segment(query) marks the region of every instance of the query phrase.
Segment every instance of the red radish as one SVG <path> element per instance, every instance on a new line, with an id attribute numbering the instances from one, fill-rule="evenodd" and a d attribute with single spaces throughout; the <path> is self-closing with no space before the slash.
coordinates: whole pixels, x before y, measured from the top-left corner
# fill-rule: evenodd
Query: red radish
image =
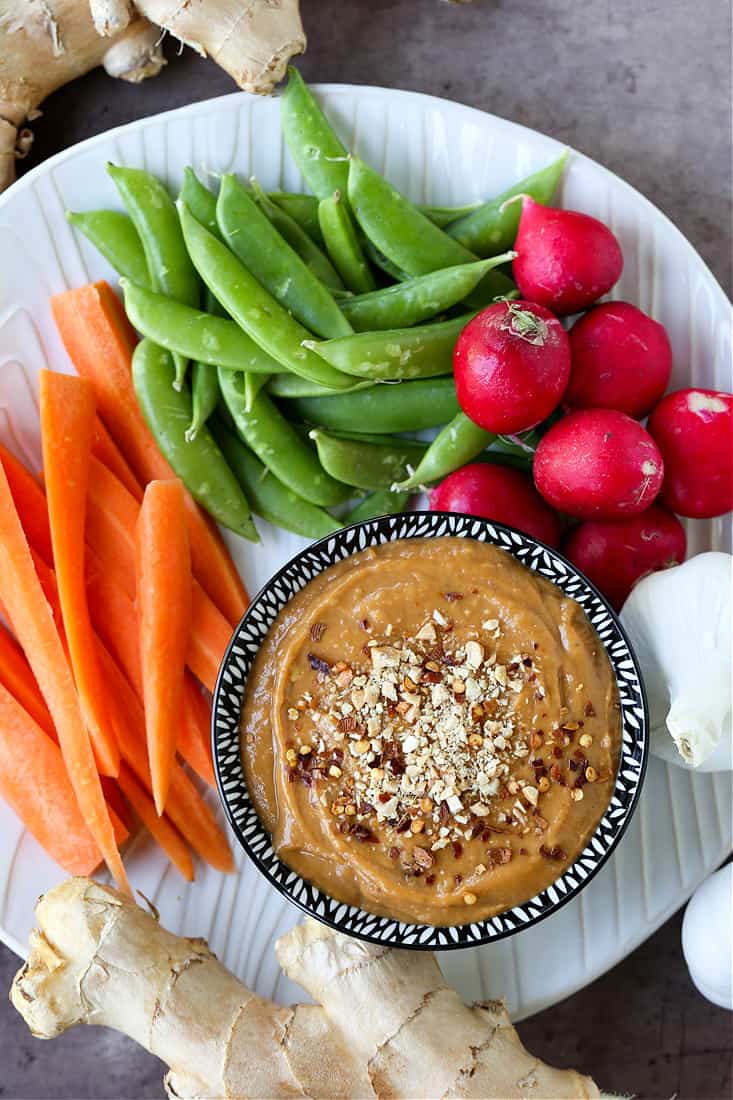
<path id="1" fill-rule="evenodd" d="M 669 508 L 684 516 L 698 518 L 710 518 L 724 514 L 733 508 L 733 395 L 706 389 L 688 388 L 668 394 L 653 411 L 648 422 L 648 429 L 658 445 L 665 463 L 665 476 L 661 498 Z"/>
<path id="2" fill-rule="evenodd" d="M 453 357 L 458 402 L 466 415 L 487 431 L 501 434 L 514 433 L 533 427 L 547 417 L 558 405 L 566 388 L 570 371 L 570 357 L 568 337 L 560 322 L 546 308 L 522 301 L 501 301 L 483 310 L 467 324 L 458 337 Z"/>
<path id="3" fill-rule="evenodd" d="M 672 368 L 672 349 L 664 327 L 630 303 L 614 301 L 595 306 L 575 323 L 569 333 L 571 353 L 571 379 L 564 397 L 565 408 L 613 408 L 639 419 L 647 415 L 667 388 Z"/>
<path id="4" fill-rule="evenodd" d="M 620 609 L 634 584 L 649 573 L 683 562 L 686 550 L 686 534 L 678 518 L 656 503 L 639 515 L 615 521 L 601 520 L 588 520 L 576 527 L 569 536 L 563 548 L 566 555 L 606 596 L 616 609 Z"/>
<path id="5" fill-rule="evenodd" d="M 513 274 L 522 296 L 543 305 L 561 315 L 574 313 L 586 309 L 611 289 L 621 275 L 623 264 L 621 248 L 614 234 L 600 221 L 586 214 L 543 206 L 528 196 L 524 196 L 515 250 L 519 253 L 513 264 Z"/>
<path id="6" fill-rule="evenodd" d="M 544 502 L 534 487 L 529 476 L 516 469 L 485 463 L 473 463 L 460 468 L 443 480 L 430 494 L 430 509 L 436 511 L 462 512 L 487 518 L 516 528 L 552 546 L 558 546 L 560 531 L 559 519 Z"/>
<path id="7" fill-rule="evenodd" d="M 571 413 L 553 425 L 540 441 L 535 454 L 533 471 L 536 486 L 545 500 L 555 508 L 577 517 L 614 519 L 637 514 L 647 509 L 661 489 L 664 472 L 662 457 L 653 439 L 638 422 L 616 410 L 594 409 Z"/>

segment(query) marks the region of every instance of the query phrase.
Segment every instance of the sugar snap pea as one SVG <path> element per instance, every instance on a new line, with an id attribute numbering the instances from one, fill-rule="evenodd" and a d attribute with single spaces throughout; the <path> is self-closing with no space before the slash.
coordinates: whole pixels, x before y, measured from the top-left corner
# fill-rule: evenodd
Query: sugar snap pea
<path id="1" fill-rule="evenodd" d="M 343 290 L 343 282 L 323 250 L 288 212 L 275 203 L 260 187 L 256 180 L 252 179 L 250 183 L 254 197 L 263 212 L 285 240 L 309 269 L 332 293 Z M 315 215 L 317 223 L 318 200 L 310 196 L 315 204 Z M 322 242 L 319 227 L 319 241 Z"/>
<path id="2" fill-rule="evenodd" d="M 146 171 L 109 164 L 108 170 L 136 227 L 145 253 L 151 286 L 155 291 L 166 295 L 174 300 L 190 306 L 198 306 L 201 287 L 199 277 L 188 255 L 173 201 L 162 183 Z M 173 356 L 176 369 L 174 384 L 178 389 L 182 384 L 188 362 L 182 355 Z"/>
<path id="3" fill-rule="evenodd" d="M 482 201 L 476 201 L 468 204 L 453 206 L 446 206 L 426 204 L 419 204 L 417 208 L 436 225 L 442 228 L 450 224 L 459 218 L 471 213 L 482 205 Z"/>
<path id="4" fill-rule="evenodd" d="M 179 213 L 186 243 L 193 262 L 207 286 L 234 319 L 254 341 L 285 368 L 310 380 L 335 389 L 348 388 L 353 384 L 349 378 L 326 363 L 302 343 L 311 336 L 261 285 L 232 252 L 203 227 L 193 216 L 184 203 L 179 201 Z"/>
<path id="5" fill-rule="evenodd" d="M 144 338 L 135 349 L 132 362 L 132 379 L 140 409 L 162 453 L 194 497 L 219 523 L 253 541 L 259 540 L 245 495 L 208 429 L 204 425 L 192 441 L 186 442 L 186 431 L 191 422 L 192 410 L 191 399 L 186 387 L 178 391 L 173 388 L 174 366 L 170 353 Z"/>
<path id="6" fill-rule="evenodd" d="M 426 274 L 437 269 L 475 261 L 478 257 L 434 224 L 380 175 L 368 166 L 358 157 L 352 156 L 349 163 L 348 196 L 355 218 L 370 241 L 393 263 L 413 277 Z"/>
<path id="7" fill-rule="evenodd" d="M 313 193 L 321 200 L 339 190 L 346 192 L 348 172 L 348 153 L 297 69 L 291 66 L 288 69 L 288 82 L 280 100 L 282 129 L 287 145 L 296 164 Z"/>
<path id="8" fill-rule="evenodd" d="M 453 350 L 457 337 L 474 314 L 467 314 L 446 321 L 408 328 L 356 334 L 333 340 L 307 343 L 311 348 L 327 362 L 345 374 L 376 380 L 403 380 L 434 377 L 451 373 Z"/>
<path id="9" fill-rule="evenodd" d="M 340 304 L 341 309 L 357 332 L 401 328 L 425 321 L 462 301 L 473 291 L 488 272 L 503 263 L 509 262 L 518 254 L 510 251 L 490 259 L 443 268 L 429 274 L 364 294 L 345 299 Z"/>
<path id="10" fill-rule="evenodd" d="M 399 486 L 403 490 L 415 489 L 439 480 L 469 462 L 482 452 L 496 439 L 495 435 L 482 429 L 466 416 L 463 412 L 459 411 L 450 422 L 439 433 L 430 445 L 412 475 Z"/>
<path id="11" fill-rule="evenodd" d="M 206 313 L 146 290 L 122 279 L 121 284 L 124 294 L 126 311 L 131 322 L 141 333 L 172 352 L 203 362 L 233 370 L 246 371 L 268 375 L 280 370 L 280 364 L 266 352 L 231 319 Z"/>
<path id="12" fill-rule="evenodd" d="M 258 457 L 288 488 L 313 504 L 328 507 L 348 499 L 350 492 L 345 486 L 325 472 L 316 455 L 309 444 L 281 414 L 263 390 L 258 393 L 249 412 L 245 409 L 246 399 L 244 378 L 241 374 L 219 370 L 219 382 L 222 396 L 240 436 Z"/>
<path id="13" fill-rule="evenodd" d="M 376 267 L 395 282 L 407 281 L 412 277 L 396 265 L 380 252 L 378 248 L 367 238 L 363 237 L 361 243 L 365 254 L 374 267 Z"/>
<path id="14" fill-rule="evenodd" d="M 342 524 L 324 510 L 300 497 L 280 481 L 238 438 L 222 425 L 216 424 L 214 429 L 217 440 L 231 468 L 245 492 L 255 513 L 276 526 L 311 539 L 317 539 L 328 536 L 341 528 Z"/>
<path id="15" fill-rule="evenodd" d="M 234 176 L 227 174 L 222 178 L 217 206 L 217 221 L 224 241 L 261 285 L 289 312 L 309 330 L 325 338 L 347 335 L 353 331 L 333 297 L 280 234 L 246 188 L 239 183 Z"/>
<path id="16" fill-rule="evenodd" d="M 353 510 L 343 517 L 343 526 L 348 526 L 355 523 L 362 522 L 384 515 L 402 512 L 405 508 L 408 502 L 410 494 L 406 491 L 386 489 L 381 489 L 373 492 L 365 496 Z"/>
<path id="17" fill-rule="evenodd" d="M 322 467 L 336 480 L 367 490 L 388 489 L 395 483 L 403 481 L 419 463 L 426 449 L 426 445 L 419 442 L 392 437 L 338 436 L 315 429 L 310 432 L 310 438 L 314 440 Z"/>
<path id="18" fill-rule="evenodd" d="M 269 200 L 285 213 L 308 235 L 313 242 L 322 247 L 324 244 L 318 219 L 318 198 L 314 195 L 275 191 L 267 193 Z"/>
<path id="19" fill-rule="evenodd" d="M 347 389 L 336 390 L 313 383 L 289 372 L 274 374 L 267 384 L 268 392 L 273 396 L 279 398 L 304 398 L 327 397 L 335 395 L 343 395 L 374 387 L 377 384 L 367 381 L 354 381 L 353 385 Z"/>
<path id="20" fill-rule="evenodd" d="M 344 284 L 348 289 L 358 294 L 367 293 L 377 287 L 358 237 L 350 213 L 343 200 L 341 192 L 337 190 L 331 195 L 321 200 L 319 204 L 319 221 L 328 253 Z"/>
<path id="21" fill-rule="evenodd" d="M 81 231 L 120 275 L 125 276 L 142 286 L 150 286 L 148 268 L 144 250 L 136 229 L 129 215 L 114 210 L 98 210 L 86 212 L 67 212 L 66 217 L 70 224 Z"/>
<path id="22" fill-rule="evenodd" d="M 213 365 L 197 361 L 193 363 L 191 374 L 192 417 L 185 434 L 186 443 L 195 439 L 201 429 L 206 423 L 219 404 L 220 394 L 218 380 L 217 368 Z"/>
<path id="23" fill-rule="evenodd" d="M 522 194 L 528 194 L 538 202 L 545 204 L 549 203 L 562 176 L 568 155 L 566 151 L 558 160 L 515 184 L 494 199 L 481 205 L 478 209 L 464 215 L 449 225 L 446 230 L 447 234 L 465 247 L 480 255 L 490 255 L 498 251 L 504 251 L 512 246 L 516 237 L 521 211 L 521 202 L 505 204 L 508 200 Z"/>
<path id="24" fill-rule="evenodd" d="M 248 414 L 251 412 L 256 398 L 261 389 L 263 389 L 269 380 L 269 376 L 245 372 L 243 376 L 244 380 L 245 410 Z"/>
<path id="25" fill-rule="evenodd" d="M 305 397 L 289 401 L 285 407 L 287 414 L 320 427 L 335 431 L 359 431 L 367 426 L 372 433 L 385 433 L 418 431 L 438 426 L 453 418 L 459 410 L 453 375 L 442 377 L 401 382 L 397 385 L 372 385 L 363 391 L 327 396 Z"/>
<path id="26" fill-rule="evenodd" d="M 185 203 L 198 221 L 216 236 L 220 236 L 216 213 L 217 200 L 215 195 L 201 182 L 191 167 L 185 167 L 184 172 L 184 178 L 180 193 L 180 197 Z"/>

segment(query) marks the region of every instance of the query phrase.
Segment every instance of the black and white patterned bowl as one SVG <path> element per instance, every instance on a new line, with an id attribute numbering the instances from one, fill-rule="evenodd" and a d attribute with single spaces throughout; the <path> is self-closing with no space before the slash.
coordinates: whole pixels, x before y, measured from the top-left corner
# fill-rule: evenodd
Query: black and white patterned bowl
<path id="1" fill-rule="evenodd" d="M 479 518 L 454 513 L 414 512 L 362 522 L 314 543 L 293 558 L 259 591 L 234 633 L 222 663 L 215 690 L 212 724 L 213 754 L 219 792 L 229 821 L 244 851 L 278 891 L 311 916 L 347 934 L 376 943 L 385 943 L 404 948 L 440 950 L 474 946 L 509 936 L 541 920 L 575 897 L 608 859 L 628 825 L 639 798 L 648 758 L 648 710 L 637 662 L 621 626 L 603 595 L 559 553 L 517 530 Z M 544 890 L 522 904 L 487 919 L 452 927 L 409 924 L 337 901 L 302 878 L 278 858 L 249 796 L 240 752 L 239 725 L 246 680 L 258 649 L 278 613 L 295 593 L 332 564 L 369 547 L 400 539 L 449 537 L 471 538 L 498 546 L 559 587 L 582 606 L 606 650 L 615 673 L 621 702 L 622 734 L 620 762 L 610 803 L 587 845 L 570 867 Z"/>

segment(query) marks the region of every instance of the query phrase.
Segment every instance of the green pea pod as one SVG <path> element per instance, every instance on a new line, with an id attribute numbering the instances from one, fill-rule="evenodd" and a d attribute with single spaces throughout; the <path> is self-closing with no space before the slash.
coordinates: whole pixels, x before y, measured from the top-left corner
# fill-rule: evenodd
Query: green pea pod
<path id="1" fill-rule="evenodd" d="M 145 254 L 152 289 L 186 305 L 198 306 L 200 297 L 200 280 L 186 250 L 173 201 L 161 182 L 144 170 L 121 167 L 109 164 L 107 168 L 138 231 Z M 177 389 L 182 386 L 188 362 L 182 355 L 174 354 L 174 360 L 176 369 L 174 383 Z"/>
<path id="2" fill-rule="evenodd" d="M 272 224 L 249 192 L 231 174 L 222 177 L 217 207 L 217 220 L 224 241 L 256 279 L 286 310 L 311 331 L 323 337 L 332 338 L 349 334 L 353 330 L 325 286 L 318 280 Z"/>
<path id="3" fill-rule="evenodd" d="M 201 362 L 194 362 L 191 374 L 192 417 L 185 434 L 186 443 L 193 441 L 218 406 L 220 395 L 217 371 L 217 367 Z"/>
<path id="4" fill-rule="evenodd" d="M 81 231 L 119 274 L 142 286 L 148 287 L 150 283 L 145 253 L 137 231 L 129 215 L 108 209 L 78 213 L 67 212 L 66 217 L 70 224 Z"/>
<path id="5" fill-rule="evenodd" d="M 263 212 L 285 240 L 317 279 L 327 287 L 331 293 L 343 290 L 343 282 L 323 250 L 289 213 L 276 204 L 259 186 L 256 180 L 252 179 L 251 184 L 254 197 Z M 299 196 L 305 198 L 311 198 L 315 205 L 315 215 L 317 219 L 318 200 L 311 196 Z M 319 229 L 319 242 L 323 241 Z"/>
<path id="6" fill-rule="evenodd" d="M 220 237 L 216 214 L 217 199 L 215 195 L 200 181 L 191 167 L 185 167 L 184 172 L 184 180 L 179 196 L 191 211 L 196 219 L 214 235 Z"/>
<path id="7" fill-rule="evenodd" d="M 375 247 L 370 240 L 363 236 L 362 243 L 363 249 L 370 262 L 395 282 L 400 282 L 409 280 L 411 276 L 394 264 Z"/>
<path id="8" fill-rule="evenodd" d="M 134 327 L 145 336 L 171 351 L 201 362 L 236 370 L 269 375 L 279 370 L 279 363 L 269 355 L 231 319 L 209 314 L 182 304 L 134 285 L 123 278 L 121 284 L 124 294 L 127 315 Z"/>
<path id="9" fill-rule="evenodd" d="M 253 541 L 258 541 L 258 536 L 251 518 L 247 499 L 207 427 L 202 427 L 192 441 L 186 442 L 186 432 L 192 418 L 192 400 L 186 389 L 178 391 L 173 388 L 174 367 L 171 355 L 148 339 L 143 339 L 135 349 L 132 362 L 132 378 L 140 409 L 163 455 L 194 497 L 218 523 Z"/>
<path id="10" fill-rule="evenodd" d="M 371 385 L 363 391 L 327 396 L 305 397 L 289 401 L 285 407 L 287 415 L 333 431 L 358 431 L 364 427 L 377 434 L 419 431 L 444 424 L 455 416 L 459 410 L 453 375 L 443 377 L 402 382 L 397 385 Z"/>
<path id="11" fill-rule="evenodd" d="M 511 248 L 516 238 L 521 212 L 521 201 L 511 202 L 507 205 L 508 200 L 522 194 L 529 195 L 540 203 L 549 204 L 562 176 L 568 155 L 566 151 L 558 160 L 520 181 L 492 200 L 483 204 L 473 212 L 464 215 L 449 225 L 446 232 L 459 243 L 479 255 L 488 255 Z"/>
<path id="12" fill-rule="evenodd" d="M 298 225 L 316 245 L 323 247 L 324 243 L 318 218 L 318 199 L 314 195 L 291 193 L 275 191 L 268 193 L 268 199 Z"/>
<path id="13" fill-rule="evenodd" d="M 495 435 L 482 429 L 466 416 L 463 412 L 459 411 L 451 421 L 442 430 L 431 443 L 413 474 L 398 486 L 404 490 L 420 488 L 438 481 L 475 458 L 496 439 Z"/>
<path id="14" fill-rule="evenodd" d="M 216 424 L 214 429 L 217 440 L 230 466 L 250 501 L 254 512 L 277 527 L 285 529 L 310 539 L 317 539 L 328 536 L 341 528 L 342 524 L 322 509 L 300 497 L 280 481 L 241 441 L 221 424 Z"/>
<path id="15" fill-rule="evenodd" d="M 441 228 L 444 228 L 459 218 L 471 213 L 477 209 L 483 204 L 479 201 L 467 204 L 456 206 L 445 206 L 425 204 L 418 205 L 418 209 L 435 224 Z"/>
<path id="16" fill-rule="evenodd" d="M 413 277 L 423 275 L 441 268 L 467 263 L 476 260 L 477 256 L 434 224 L 381 176 L 356 156 L 352 156 L 349 164 L 348 187 L 349 202 L 356 219 L 369 240 L 393 263 Z"/>
<path id="17" fill-rule="evenodd" d="M 311 190 L 320 200 L 338 190 L 346 192 L 348 173 L 348 153 L 343 145 L 297 69 L 288 66 L 288 82 L 280 99 L 282 132 L 292 157 Z"/>
<path id="18" fill-rule="evenodd" d="M 273 397 L 297 399 L 349 394 L 357 391 L 374 387 L 377 384 L 366 381 L 355 381 L 353 385 L 347 389 L 341 390 L 336 390 L 318 385 L 289 372 L 275 374 L 271 377 L 267 385 L 268 391 Z"/>
<path id="19" fill-rule="evenodd" d="M 179 212 L 185 240 L 193 262 L 207 286 L 235 321 L 260 347 L 285 368 L 310 380 L 335 389 L 348 388 L 353 384 L 350 379 L 324 362 L 303 344 L 311 336 L 261 285 L 234 254 L 199 223 L 184 204 L 179 201 Z"/>
<path id="20" fill-rule="evenodd" d="M 383 515 L 394 514 L 404 511 L 409 500 L 410 492 L 402 491 L 393 491 L 389 489 L 377 490 L 363 498 L 355 508 L 343 518 L 343 525 L 346 526 L 376 518 Z"/>
<path id="21" fill-rule="evenodd" d="M 324 471 L 315 453 L 308 443 L 280 413 L 263 390 L 257 395 L 250 411 L 246 410 L 245 378 L 240 374 L 219 370 L 219 381 L 222 397 L 233 419 L 238 434 L 264 464 L 270 470 L 292 491 L 314 504 L 327 507 L 340 503 L 349 497 L 350 491 Z"/>
<path id="22" fill-rule="evenodd" d="M 453 349 L 459 334 L 474 314 L 467 314 L 443 322 L 378 332 L 360 333 L 330 341 L 308 342 L 308 346 L 335 368 L 347 374 L 372 380 L 403 380 L 434 377 L 451 373 Z"/>
<path id="23" fill-rule="evenodd" d="M 501 270 L 496 269 L 490 271 L 484 276 L 476 287 L 464 300 L 463 305 L 473 310 L 480 310 L 493 303 L 499 298 L 519 298 L 519 293 L 513 280 Z"/>
<path id="24" fill-rule="evenodd" d="M 478 285 L 486 274 L 503 263 L 509 262 L 518 254 L 509 251 L 491 259 L 440 269 L 438 271 L 368 293 L 343 300 L 339 306 L 357 332 L 402 328 L 425 321 L 464 300 Z"/>
<path id="25" fill-rule="evenodd" d="M 269 376 L 263 375 L 258 375 L 247 372 L 244 376 L 245 411 L 249 413 L 251 412 L 258 394 L 269 381 Z"/>
<path id="26" fill-rule="evenodd" d="M 356 232 L 350 213 L 342 199 L 342 193 L 337 191 L 319 202 L 319 221 L 328 253 L 346 287 L 357 294 L 367 293 L 375 289 L 376 285 Z"/>
<path id="27" fill-rule="evenodd" d="M 426 445 L 415 441 L 382 436 L 378 440 L 355 436 L 340 437 L 315 429 L 310 432 L 310 438 L 314 440 L 322 467 L 336 480 L 367 490 L 388 489 L 395 483 L 403 481 L 419 463 L 426 449 Z"/>

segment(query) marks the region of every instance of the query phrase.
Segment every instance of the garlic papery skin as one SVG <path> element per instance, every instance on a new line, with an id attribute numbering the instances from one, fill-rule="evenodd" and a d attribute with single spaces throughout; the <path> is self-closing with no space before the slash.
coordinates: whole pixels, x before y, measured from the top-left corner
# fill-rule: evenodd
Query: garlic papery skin
<path id="1" fill-rule="evenodd" d="M 619 615 L 639 662 L 649 704 L 652 753 L 671 763 L 703 771 L 733 771 L 733 729 L 732 724 L 733 684 L 733 557 L 722 552 L 710 552 L 699 555 L 680 565 L 650 575 L 636 584 Z"/>

